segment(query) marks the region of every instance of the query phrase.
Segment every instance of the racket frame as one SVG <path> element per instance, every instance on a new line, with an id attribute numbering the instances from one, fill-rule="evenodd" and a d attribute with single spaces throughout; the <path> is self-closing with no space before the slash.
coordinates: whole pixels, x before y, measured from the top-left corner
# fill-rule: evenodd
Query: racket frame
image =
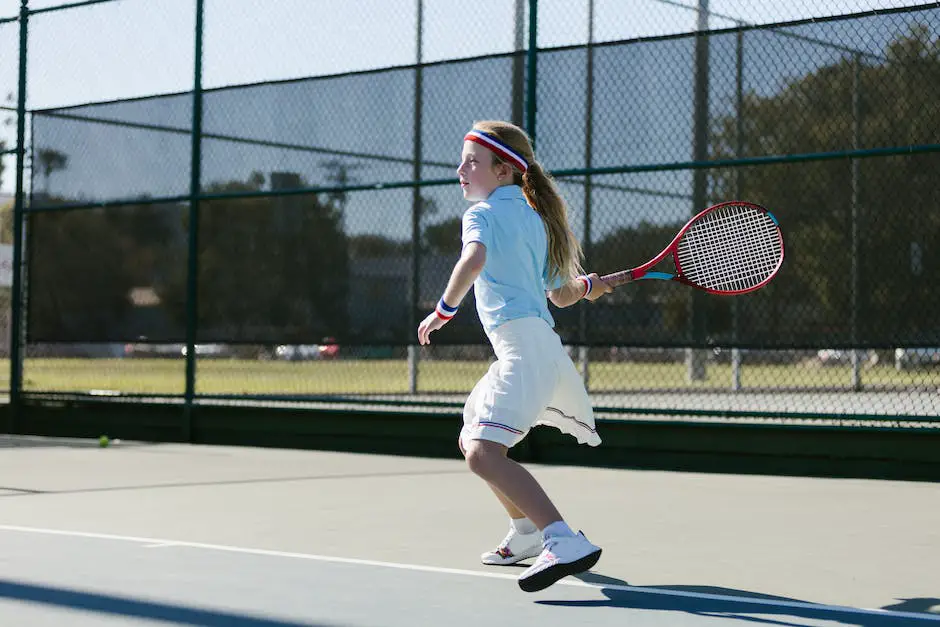
<path id="1" fill-rule="evenodd" d="M 784 243 L 778 220 L 769 210 L 755 203 L 744 201 L 728 201 L 708 207 L 691 218 L 679 231 L 670 243 L 659 254 L 649 261 L 634 268 L 602 276 L 599 278 L 613 287 L 618 287 L 631 282 L 646 279 L 673 280 L 715 295 L 737 295 L 751 292 L 761 288 L 774 278 L 782 265 L 784 257 Z M 764 280 L 753 286 L 739 290 L 717 290 L 699 285 L 686 278 L 678 258 L 678 242 L 700 218 L 712 212 L 731 205 L 743 206 L 757 210 L 765 214 L 777 225 L 780 249 L 780 256 L 774 269 Z M 671 253 L 676 270 L 675 274 L 663 272 L 649 272 L 650 269 L 662 261 Z"/>

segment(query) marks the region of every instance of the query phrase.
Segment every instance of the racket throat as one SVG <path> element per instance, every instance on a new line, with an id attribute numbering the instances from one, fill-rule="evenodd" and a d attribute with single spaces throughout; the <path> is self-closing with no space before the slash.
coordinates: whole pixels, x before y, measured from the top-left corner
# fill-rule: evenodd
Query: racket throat
<path id="1" fill-rule="evenodd" d="M 670 280 L 674 279 L 676 275 L 670 273 L 664 272 L 651 271 L 647 269 L 639 268 L 630 271 L 630 280 L 634 281 L 650 279 L 659 280 Z"/>
<path id="2" fill-rule="evenodd" d="M 643 272 L 635 273 L 634 280 L 654 279 L 655 280 L 672 280 L 676 278 L 676 275 L 664 272 L 647 272 Z"/>

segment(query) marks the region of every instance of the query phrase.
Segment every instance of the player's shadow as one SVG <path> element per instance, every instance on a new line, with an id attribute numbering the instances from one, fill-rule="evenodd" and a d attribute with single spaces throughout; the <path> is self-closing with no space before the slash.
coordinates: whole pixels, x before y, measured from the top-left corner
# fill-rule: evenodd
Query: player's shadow
<path id="1" fill-rule="evenodd" d="M 294 621 L 179 604 L 138 599 L 130 597 L 0 579 L 0 601 L 7 599 L 60 610 L 70 610 L 130 619 L 140 619 L 178 625 L 205 627 L 319 627 L 316 623 Z"/>
<path id="2" fill-rule="evenodd" d="M 940 620 L 940 598 L 920 597 L 922 598 L 905 598 L 899 599 L 900 603 L 884 606 L 882 609 L 890 611 L 924 613 L 929 613 L 928 616 L 937 615 L 937 620 Z"/>
<path id="3" fill-rule="evenodd" d="M 924 613 L 924 619 L 887 614 L 883 615 L 853 611 L 849 608 L 823 605 L 791 598 L 720 587 L 689 585 L 659 586 L 632 586 L 626 581 L 589 571 L 575 577 L 598 588 L 607 599 L 583 600 L 538 600 L 537 604 L 552 606 L 579 607 L 618 607 L 627 609 L 677 612 L 739 620 L 760 625 L 775 625 L 789 627 L 805 627 L 806 623 L 792 621 L 809 619 L 862 627 L 898 627 L 902 625 L 931 624 L 938 616 L 929 612 L 940 600 L 936 599 L 904 599 L 902 603 L 881 608 L 894 612 Z"/>

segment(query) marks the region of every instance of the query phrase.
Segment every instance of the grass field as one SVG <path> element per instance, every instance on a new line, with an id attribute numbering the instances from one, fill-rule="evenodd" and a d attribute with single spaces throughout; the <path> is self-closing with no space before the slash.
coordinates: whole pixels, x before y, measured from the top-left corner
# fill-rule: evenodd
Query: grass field
<path id="1" fill-rule="evenodd" d="M 256 395 L 393 394 L 408 392 L 407 363 L 403 360 L 349 360 L 292 362 L 221 359 L 203 359 L 197 363 L 197 392 L 201 394 L 247 394 Z M 56 359 L 27 359 L 24 366 L 24 388 L 29 391 L 71 391 L 108 390 L 134 394 L 182 394 L 184 390 L 184 361 L 179 359 Z M 688 383 L 684 365 L 597 362 L 590 364 L 590 388 L 591 392 L 646 391 L 683 389 L 703 391 L 729 389 L 731 384 L 731 367 L 724 364 L 708 364 L 706 380 Z M 745 365 L 741 371 L 741 386 L 755 388 L 834 388 L 850 386 L 851 372 L 848 366 L 825 367 L 802 365 Z M 467 393 L 486 370 L 489 362 L 434 360 L 419 363 L 418 390 L 425 393 L 444 392 Z M 940 369 L 896 371 L 892 365 L 869 367 L 862 371 L 863 386 L 885 386 L 917 390 L 940 388 Z M 0 360 L 0 386 L 9 389 L 9 366 Z"/>

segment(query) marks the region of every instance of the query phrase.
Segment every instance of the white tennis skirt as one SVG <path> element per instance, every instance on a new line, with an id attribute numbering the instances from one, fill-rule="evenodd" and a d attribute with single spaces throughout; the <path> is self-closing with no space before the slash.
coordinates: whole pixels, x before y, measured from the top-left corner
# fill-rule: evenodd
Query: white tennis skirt
<path id="1" fill-rule="evenodd" d="M 530 317 L 511 321 L 501 325 L 491 333 L 490 337 L 497 359 L 471 391 L 464 408 L 464 425 L 459 436 L 465 449 L 469 440 L 489 440 L 511 447 L 520 442 L 534 425 L 552 426 L 576 438 L 579 443 L 597 447 L 601 442 L 596 430 L 592 406 L 579 373 L 565 350 L 557 333 L 542 318 Z"/>

